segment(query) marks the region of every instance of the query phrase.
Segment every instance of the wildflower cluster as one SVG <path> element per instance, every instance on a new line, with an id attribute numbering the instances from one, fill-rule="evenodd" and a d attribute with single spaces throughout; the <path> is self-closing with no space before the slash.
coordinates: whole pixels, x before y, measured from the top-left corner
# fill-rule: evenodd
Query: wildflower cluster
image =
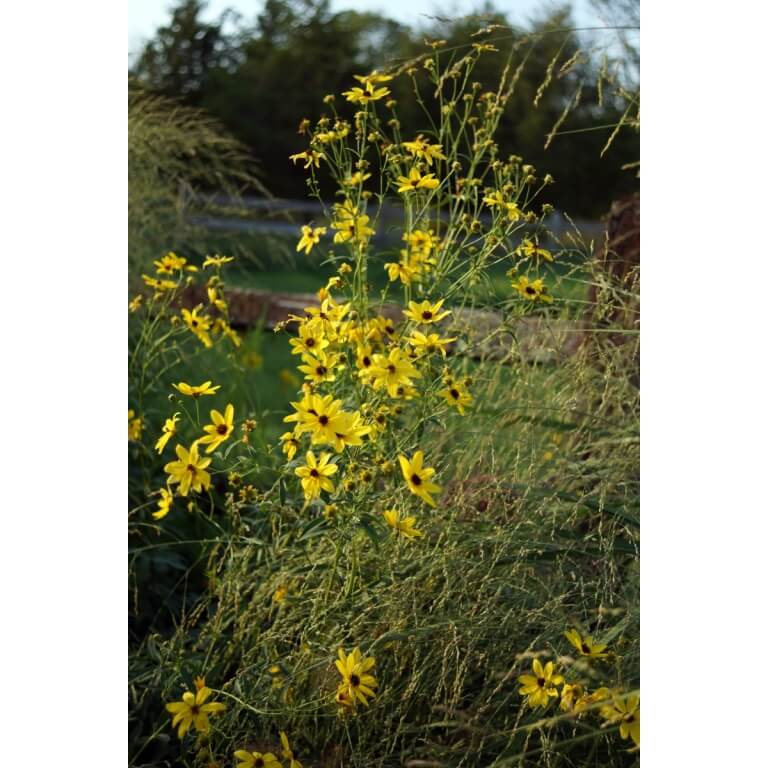
<path id="1" fill-rule="evenodd" d="M 535 709 L 547 709 L 551 700 L 560 700 L 559 708 L 564 712 L 578 716 L 596 711 L 604 721 L 605 726 L 618 725 L 621 739 L 631 738 L 636 749 L 640 747 L 640 694 L 623 692 L 617 689 L 601 686 L 590 692 L 582 680 L 567 682 L 564 675 L 557 672 L 554 662 L 550 661 L 544 665 L 535 657 L 532 663 L 532 674 L 524 674 L 517 677 L 520 684 L 519 694 L 524 696 L 528 706 Z M 591 635 L 583 635 L 575 629 L 569 629 L 563 634 L 582 658 L 590 661 L 607 659 L 611 656 L 606 644 L 596 643 Z"/>

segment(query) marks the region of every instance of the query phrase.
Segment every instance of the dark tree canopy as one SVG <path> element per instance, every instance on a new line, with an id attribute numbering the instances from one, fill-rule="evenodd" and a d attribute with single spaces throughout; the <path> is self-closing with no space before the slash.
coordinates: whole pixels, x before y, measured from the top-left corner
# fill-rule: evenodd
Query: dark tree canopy
<path id="1" fill-rule="evenodd" d="M 509 51 L 515 46 L 527 59 L 496 136 L 503 154 L 515 153 L 554 176 L 557 182 L 553 195 L 560 206 L 577 215 L 598 215 L 606 210 L 611 200 L 638 187 L 635 173 L 621 168 L 639 159 L 639 133 L 628 128 L 620 131 L 607 154 L 600 154 L 611 130 L 595 130 L 595 126 L 616 124 L 626 106 L 604 98 L 599 105 L 595 86 L 599 78 L 595 62 L 583 55 L 561 73 L 561 67 L 575 56 L 583 44 L 577 34 L 562 31 L 574 26 L 567 6 L 549 13 L 523 30 L 513 31 L 506 17 L 487 2 L 482 14 L 455 20 L 432 19 L 428 27 L 415 30 L 379 14 L 331 10 L 329 0 L 268 0 L 251 25 L 229 23 L 230 11 L 210 23 L 202 20 L 205 3 L 198 0 L 183 0 L 173 11 L 168 25 L 160 28 L 138 58 L 132 73 L 145 87 L 207 110 L 251 149 L 263 171 L 267 185 L 276 195 L 298 197 L 305 193 L 304 173 L 290 164 L 287 155 L 304 149 L 304 139 L 296 133 L 302 118 L 315 119 L 328 110 L 321 99 L 328 93 L 338 94 L 354 84 L 353 76 L 423 53 L 425 38 L 447 40 L 446 49 L 478 40 L 472 36 L 482 25 L 497 24 L 507 28 L 492 36 L 500 52 L 480 58 L 473 77 L 489 90 L 497 84 Z M 420 125 L 424 118 L 407 82 L 392 84 L 403 125 Z M 582 96 L 569 114 L 563 130 L 545 150 L 545 138 L 579 88 Z M 535 107 L 534 100 L 554 56 L 558 56 L 552 78 Z M 533 33 L 536 45 L 527 43 Z"/>

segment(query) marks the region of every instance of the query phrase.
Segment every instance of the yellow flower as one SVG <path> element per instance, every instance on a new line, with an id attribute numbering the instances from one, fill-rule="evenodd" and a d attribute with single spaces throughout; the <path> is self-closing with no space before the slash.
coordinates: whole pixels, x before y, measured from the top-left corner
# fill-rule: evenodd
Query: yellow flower
<path id="1" fill-rule="evenodd" d="M 413 155 L 418 158 L 425 160 L 428 166 L 432 165 L 434 159 L 440 159 L 445 160 L 446 158 L 442 151 L 442 145 L 432 145 L 419 134 L 414 142 L 403 142 L 403 147 Z"/>
<path id="2" fill-rule="evenodd" d="M 412 301 L 409 302 L 408 309 L 403 312 L 404 316 L 420 324 L 430 324 L 437 323 L 451 313 L 450 309 L 440 312 L 444 299 L 442 299 L 431 305 L 427 299 L 419 303 Z"/>
<path id="3" fill-rule="evenodd" d="M 413 516 L 408 516 L 401 519 L 400 513 L 395 510 L 385 510 L 383 515 L 387 523 L 395 532 L 400 534 L 406 538 L 411 539 L 423 536 L 423 533 L 415 528 L 416 518 Z"/>
<path id="4" fill-rule="evenodd" d="M 306 364 L 298 366 L 298 370 L 305 374 L 305 379 L 314 383 L 319 384 L 325 382 L 331 382 L 336 380 L 333 370 L 338 362 L 338 355 L 319 352 L 317 357 L 306 354 L 302 355 L 302 361 Z"/>
<path id="5" fill-rule="evenodd" d="M 245 750 L 238 750 L 233 753 L 238 761 L 237 768 L 283 768 L 273 753 L 269 753 L 249 752 Z"/>
<path id="6" fill-rule="evenodd" d="M 297 253 L 303 249 L 308 256 L 313 246 L 319 243 L 320 237 L 326 233 L 327 229 L 326 227 L 321 227 L 313 228 L 310 226 L 305 225 L 301 227 L 302 236 L 296 247 Z"/>
<path id="7" fill-rule="evenodd" d="M 398 176 L 397 181 L 398 187 L 397 192 L 402 193 L 408 193 L 418 189 L 425 189 L 432 190 L 438 187 L 440 183 L 439 179 L 434 178 L 434 174 L 429 173 L 422 176 L 417 167 L 412 167 L 408 176 Z"/>
<path id="8" fill-rule="evenodd" d="M 205 315 L 199 315 L 198 311 L 201 307 L 195 307 L 191 312 L 183 307 L 181 311 L 182 317 L 189 330 L 193 332 L 205 347 L 209 348 L 213 345 L 209 333 L 211 326 L 211 319 Z"/>
<path id="9" fill-rule="evenodd" d="M 210 266 L 215 267 L 220 267 L 225 264 L 234 261 L 234 257 L 230 257 L 215 255 L 217 256 L 207 256 L 204 261 L 202 267 L 206 268 Z"/>
<path id="10" fill-rule="evenodd" d="M 282 441 L 282 451 L 290 462 L 293 459 L 299 447 L 299 443 L 295 438 L 292 432 L 287 432 L 280 436 L 280 440 Z"/>
<path id="11" fill-rule="evenodd" d="M 213 694 L 211 689 L 205 686 L 203 680 L 203 684 L 195 693 L 188 691 L 183 694 L 182 701 L 169 703 L 166 706 L 167 711 L 174 715 L 172 722 L 172 728 L 178 726 L 178 735 L 180 740 L 192 726 L 201 733 L 207 733 L 209 729 L 209 715 L 218 714 L 226 709 L 226 704 L 206 701 Z"/>
<path id="12" fill-rule="evenodd" d="M 414 251 L 427 255 L 439 245 L 439 239 L 430 228 L 428 231 L 420 230 L 414 230 L 403 235 L 403 240 L 407 241 L 409 245 Z"/>
<path id="13" fill-rule="evenodd" d="M 288 344 L 292 347 L 291 354 L 305 354 L 316 355 L 324 349 L 329 346 L 329 341 L 324 335 L 323 321 L 319 318 L 317 318 L 302 323 L 298 328 L 299 337 L 290 339 Z"/>
<path id="14" fill-rule="evenodd" d="M 153 262 L 156 268 L 157 274 L 171 274 L 175 271 L 183 271 L 185 270 L 193 272 L 197 271 L 197 267 L 190 265 L 186 265 L 187 259 L 184 257 L 178 257 L 174 252 L 170 252 L 158 260 Z"/>
<path id="15" fill-rule="evenodd" d="M 446 389 L 439 391 L 438 394 L 445 398 L 448 403 L 456 408 L 462 416 L 465 414 L 464 407 L 470 405 L 473 401 L 472 396 L 456 382 L 451 382 Z"/>
<path id="16" fill-rule="evenodd" d="M 221 295 L 216 287 L 210 285 L 207 289 L 207 293 L 210 304 L 220 311 L 226 313 L 228 306 L 225 300 Z"/>
<path id="17" fill-rule="evenodd" d="M 234 415 L 234 409 L 232 404 L 227 404 L 224 415 L 216 410 L 211 410 L 210 415 L 212 423 L 204 427 L 204 430 L 207 434 L 203 437 L 198 439 L 198 443 L 203 444 L 207 444 L 206 453 L 211 453 L 222 443 L 229 438 L 234 429 L 233 419 Z"/>
<path id="18" fill-rule="evenodd" d="M 176 412 L 171 419 L 166 419 L 162 429 L 162 434 L 155 444 L 155 448 L 159 454 L 161 453 L 170 439 L 177 434 L 176 425 L 180 417 L 180 413 Z"/>
<path id="19" fill-rule="evenodd" d="M 365 174 L 361 171 L 357 171 L 343 181 L 344 186 L 357 186 L 362 185 L 364 181 L 371 177 L 371 173 L 365 173 Z"/>
<path id="20" fill-rule="evenodd" d="M 290 761 L 289 768 L 302 768 L 302 765 L 299 761 L 295 760 L 294 754 L 291 748 L 287 735 L 284 731 L 280 731 L 281 751 L 282 757 Z"/>
<path id="21" fill-rule="evenodd" d="M 560 693 L 560 709 L 566 712 L 575 711 L 575 704 L 584 697 L 585 691 L 584 686 L 579 683 L 571 684 L 565 683 Z"/>
<path id="22" fill-rule="evenodd" d="M 158 507 L 156 511 L 152 513 L 153 519 L 161 519 L 169 513 L 173 498 L 172 492 L 165 488 L 161 488 L 159 492 L 161 498 L 158 502 Z"/>
<path id="23" fill-rule="evenodd" d="M 410 461 L 403 455 L 398 456 L 399 461 L 403 475 L 411 492 L 415 494 L 430 506 L 435 507 L 436 503 L 430 494 L 439 492 L 443 489 L 430 480 L 435 474 L 435 469 L 423 467 L 424 453 L 419 449 Z"/>
<path id="24" fill-rule="evenodd" d="M 368 698 L 374 697 L 378 684 L 374 676 L 368 672 L 375 666 L 375 658 L 363 656 L 357 646 L 348 656 L 342 647 L 338 649 L 338 659 L 334 661 L 336 667 L 342 677 L 342 681 L 337 692 L 337 702 L 344 704 L 350 700 L 353 705 L 358 701 L 368 706 Z M 339 692 L 346 695 L 339 700 Z"/>
<path id="25" fill-rule="evenodd" d="M 288 593 L 288 588 L 284 585 L 280 585 L 273 594 L 272 601 L 279 604 L 283 602 Z"/>
<path id="26" fill-rule="evenodd" d="M 506 210 L 509 221 L 515 222 L 523 217 L 523 213 L 515 202 L 506 201 L 501 191 L 496 190 L 490 195 L 483 198 L 483 202 L 490 207 L 496 206 Z"/>
<path id="27" fill-rule="evenodd" d="M 180 393 L 197 398 L 203 395 L 213 395 L 217 392 L 221 385 L 217 385 L 211 386 L 211 381 L 209 380 L 200 385 L 195 386 L 182 382 L 173 385 Z"/>
<path id="28" fill-rule="evenodd" d="M 540 257 L 549 262 L 553 262 L 553 257 L 550 251 L 539 246 L 537 242 L 524 238 L 523 242 L 515 249 L 514 254 L 519 257 L 532 257 L 536 258 Z"/>
<path id="29" fill-rule="evenodd" d="M 533 675 L 525 674 L 518 677 L 521 686 L 519 693 L 527 697 L 527 703 L 532 707 L 547 707 L 550 697 L 558 697 L 558 692 L 556 687 L 564 682 L 562 675 L 554 674 L 554 664 L 550 661 L 543 667 L 539 659 L 533 659 Z"/>
<path id="30" fill-rule="evenodd" d="M 387 356 L 383 354 L 374 354 L 373 359 L 373 364 L 370 370 L 370 376 L 374 389 L 385 387 L 391 398 L 400 396 L 399 388 L 413 386 L 412 378 L 420 378 L 421 375 L 408 358 L 405 352 L 400 347 L 394 347 Z"/>
<path id="31" fill-rule="evenodd" d="M 354 103 L 367 104 L 368 102 L 378 100 L 390 94 L 390 90 L 386 87 L 376 88 L 377 84 L 392 79 L 391 76 L 375 74 L 367 76 L 354 76 L 357 80 L 363 84 L 363 88 L 357 87 L 353 87 L 349 90 L 342 93 L 350 102 Z"/>
<path id="32" fill-rule="evenodd" d="M 619 732 L 622 739 L 631 738 L 636 747 L 640 747 L 640 697 L 636 695 L 620 696 L 615 696 L 611 704 L 602 708 L 600 712 L 601 716 L 610 723 L 620 723 Z"/>
<path id="33" fill-rule="evenodd" d="M 303 169 L 308 169 L 314 164 L 315 167 L 319 168 L 320 164 L 320 160 L 325 158 L 324 153 L 315 151 L 310 149 L 306 151 L 289 156 L 289 159 L 296 163 L 297 160 L 302 159 L 306 161 Z"/>
<path id="34" fill-rule="evenodd" d="M 177 461 L 171 462 L 165 465 L 164 471 L 170 475 L 168 484 L 179 484 L 179 495 L 186 497 L 190 490 L 199 492 L 210 487 L 211 479 L 210 474 L 204 470 L 211 462 L 212 458 L 200 458 L 196 441 L 188 451 L 180 445 L 176 446 Z"/>
<path id="35" fill-rule="evenodd" d="M 540 301 L 551 303 L 553 299 L 548 293 L 541 278 L 531 281 L 525 276 L 520 276 L 517 281 L 512 283 L 512 287 L 524 298 L 533 302 Z"/>
<path id="36" fill-rule="evenodd" d="M 133 298 L 129 303 L 129 312 L 134 313 L 139 309 L 143 301 L 143 295 L 139 294 Z"/>
<path id="37" fill-rule="evenodd" d="M 170 280 L 160 280 L 146 275 L 142 275 L 142 278 L 147 286 L 154 289 L 156 291 L 156 295 L 166 291 L 173 290 L 178 287 L 178 283 Z"/>
<path id="38" fill-rule="evenodd" d="M 133 409 L 128 409 L 128 441 L 139 441 L 144 427 L 143 418 L 136 415 Z"/>
<path id="39" fill-rule="evenodd" d="M 604 652 L 608 645 L 602 644 L 596 644 L 591 635 L 582 637 L 576 629 L 569 629 L 563 634 L 573 646 L 582 655 L 591 658 L 596 658 L 600 659 L 607 658 L 608 653 Z"/>
<path id="40" fill-rule="evenodd" d="M 372 431 L 371 427 L 363 424 L 359 412 L 346 412 L 342 411 L 335 423 L 335 438 L 334 446 L 335 450 L 340 451 L 346 446 L 356 446 L 362 444 L 362 437 L 368 435 Z"/>
<path id="41" fill-rule="evenodd" d="M 337 231 L 334 236 L 333 243 L 341 243 L 352 241 L 363 244 L 374 234 L 374 230 L 368 226 L 370 220 L 368 216 L 360 213 L 358 209 L 351 201 L 347 200 L 343 204 L 335 206 L 335 219 L 331 221 L 331 227 Z"/>
<path id="42" fill-rule="evenodd" d="M 328 463 L 331 457 L 331 453 L 323 453 L 318 461 L 311 450 L 306 453 L 306 464 L 296 469 L 295 474 L 301 478 L 301 483 L 307 502 L 318 498 L 323 490 L 333 492 L 335 484 L 328 478 L 339 470 L 337 465 Z"/>
<path id="43" fill-rule="evenodd" d="M 406 263 L 398 262 L 390 262 L 385 264 L 390 281 L 393 282 L 399 279 L 404 285 L 411 285 L 413 278 L 417 275 L 417 270 L 412 266 Z"/>
<path id="44" fill-rule="evenodd" d="M 418 331 L 414 331 L 411 337 L 407 339 L 408 342 L 418 354 L 432 354 L 437 351 L 441 353 L 443 357 L 446 357 L 446 345 L 457 340 L 455 337 L 449 338 L 442 338 L 437 334 L 433 333 L 426 335 Z"/>

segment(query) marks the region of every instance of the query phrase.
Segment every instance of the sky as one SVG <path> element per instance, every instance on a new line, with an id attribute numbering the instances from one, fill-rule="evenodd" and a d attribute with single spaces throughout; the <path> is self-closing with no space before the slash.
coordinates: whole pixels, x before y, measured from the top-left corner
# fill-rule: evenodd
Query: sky
<path id="1" fill-rule="evenodd" d="M 423 15 L 436 15 L 444 17 L 461 16 L 474 11 L 483 5 L 482 0 L 333 0 L 332 7 L 336 10 L 353 9 L 363 11 L 378 11 L 407 24 L 416 25 L 425 20 Z M 176 4 L 170 0 L 128 0 L 128 47 L 129 59 L 140 49 L 143 41 L 151 37 L 157 28 L 167 22 L 170 15 L 167 9 Z M 561 4 L 550 0 L 495 0 L 494 5 L 507 13 L 512 22 L 522 22 L 542 9 L 553 8 Z M 254 19 L 263 6 L 261 0 L 209 0 L 206 17 L 212 19 L 217 17 L 229 6 L 242 14 L 245 19 Z M 579 26 L 601 24 L 589 7 L 588 0 L 572 0 L 571 4 L 574 10 L 574 16 Z"/>

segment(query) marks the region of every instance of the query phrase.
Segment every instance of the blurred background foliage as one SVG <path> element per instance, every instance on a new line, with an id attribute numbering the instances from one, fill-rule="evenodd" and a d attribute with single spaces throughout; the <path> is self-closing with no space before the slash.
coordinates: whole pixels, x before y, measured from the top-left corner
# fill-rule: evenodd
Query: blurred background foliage
<path id="1" fill-rule="evenodd" d="M 149 91 L 204 110 L 240 141 L 271 192 L 279 197 L 300 198 L 306 194 L 305 173 L 288 161 L 288 155 L 305 149 L 306 139 L 296 132 L 302 119 L 330 112 L 321 99 L 327 94 L 342 92 L 353 83 L 353 75 L 400 64 L 424 52 L 424 40 L 446 40 L 445 51 L 483 39 L 493 43 L 500 52 L 481 57 L 474 78 L 489 90 L 497 82 L 511 52 L 514 68 L 522 63 L 515 91 L 496 134 L 502 156 L 515 152 L 553 175 L 557 182 L 558 206 L 575 216 L 596 217 L 604 214 L 612 200 L 639 187 L 634 164 L 639 160 L 638 52 L 621 29 L 639 27 L 639 4 L 633 0 L 592 0 L 601 15 L 618 29 L 601 31 L 577 30 L 568 5 L 543 11 L 525 30 L 513 27 L 504 13 L 488 1 L 473 15 L 454 19 L 428 18 L 421 27 L 412 28 L 380 14 L 352 10 L 332 11 L 329 0 L 267 0 L 251 24 L 230 10 L 213 21 L 204 21 L 206 3 L 196 0 L 184 0 L 171 9 L 170 19 L 137 55 L 130 73 L 131 81 Z M 392 89 L 403 124 L 408 125 L 421 109 L 407 80 Z M 567 109 L 567 116 L 546 148 L 547 137 Z M 607 151 L 602 152 L 617 123 L 622 125 Z M 336 103 L 341 113 L 351 117 L 353 105 Z M 248 191 L 260 195 L 264 191 L 244 179 Z M 488 30 L 485 35 L 472 37 L 481 27 Z M 416 79 L 426 86 L 426 76 L 421 72 Z"/>

